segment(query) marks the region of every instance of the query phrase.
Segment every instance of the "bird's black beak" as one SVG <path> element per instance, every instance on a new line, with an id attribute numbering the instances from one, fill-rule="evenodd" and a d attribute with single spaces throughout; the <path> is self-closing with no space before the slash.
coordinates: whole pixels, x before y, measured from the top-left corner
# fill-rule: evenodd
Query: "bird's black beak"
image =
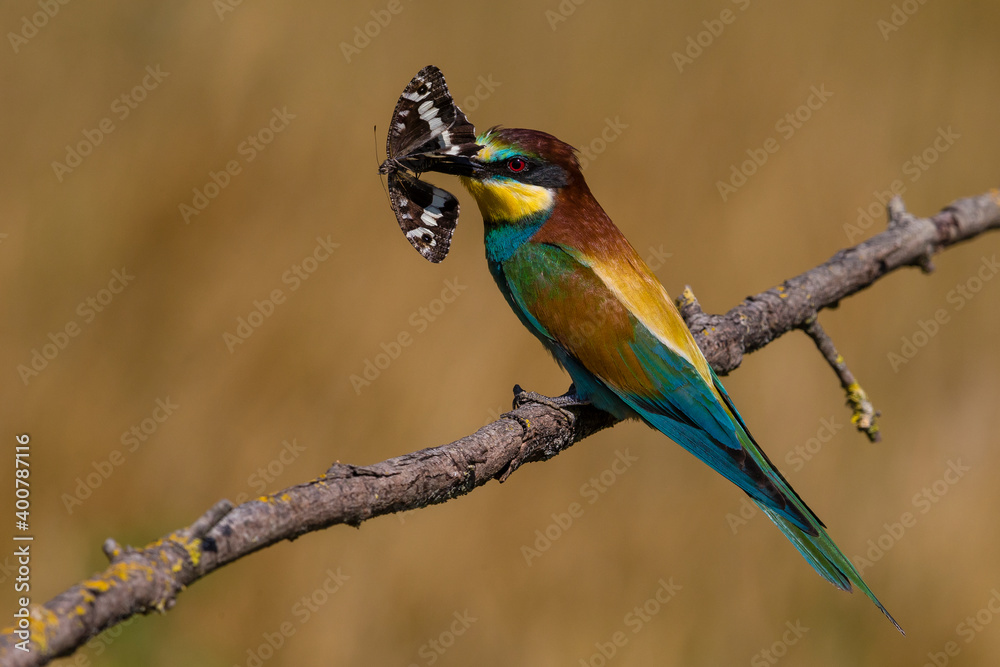
<path id="1" fill-rule="evenodd" d="M 477 177 L 483 173 L 483 166 L 473 158 L 461 156 L 448 156 L 428 161 L 425 165 L 425 171 L 431 171 L 459 176 L 470 177 Z"/>

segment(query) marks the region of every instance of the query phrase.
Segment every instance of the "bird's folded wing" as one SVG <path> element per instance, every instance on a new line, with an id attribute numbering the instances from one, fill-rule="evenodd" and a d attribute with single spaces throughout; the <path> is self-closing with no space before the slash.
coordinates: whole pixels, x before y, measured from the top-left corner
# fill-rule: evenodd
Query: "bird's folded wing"
<path id="1" fill-rule="evenodd" d="M 717 391 L 710 367 L 708 382 L 689 358 L 692 352 L 678 353 L 689 345 L 687 328 L 662 289 L 647 296 L 644 310 L 659 310 L 651 316 L 634 312 L 621 294 L 629 289 L 609 282 L 609 278 L 576 256 L 574 250 L 547 244 L 525 244 L 504 268 L 512 299 L 539 333 L 557 345 L 638 414 L 643 420 L 675 441 L 760 502 L 807 533 L 815 534 L 818 521 L 803 503 L 792 501 L 793 492 L 745 431 L 742 422 Z M 616 281 L 630 285 L 643 284 L 645 276 L 619 274 Z M 650 327 L 660 320 L 669 324 L 658 332 Z M 695 344 L 693 353 L 699 361 L 705 360 Z M 684 331 L 684 337 L 670 336 L 675 331 Z M 643 297 L 632 294 L 633 303 Z"/>
<path id="2" fill-rule="evenodd" d="M 878 600 L 849 559 L 830 538 L 820 520 L 799 497 L 753 439 L 733 403 L 700 352 L 662 286 L 642 292 L 640 288 L 655 279 L 636 255 L 610 269 L 598 265 L 572 248 L 555 245 L 527 243 L 504 267 L 511 303 L 530 327 L 566 360 L 569 372 L 587 372 L 589 382 L 606 387 L 645 420 L 741 488 L 755 501 L 821 576 L 838 588 L 849 591 L 857 585 L 899 629 L 899 625 Z"/>

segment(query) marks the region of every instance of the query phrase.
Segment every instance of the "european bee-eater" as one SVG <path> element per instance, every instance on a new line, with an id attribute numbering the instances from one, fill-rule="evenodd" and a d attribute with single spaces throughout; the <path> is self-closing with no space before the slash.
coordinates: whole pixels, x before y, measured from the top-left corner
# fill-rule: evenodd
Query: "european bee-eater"
<path id="1" fill-rule="evenodd" d="M 823 578 L 844 591 L 859 587 L 895 625 L 899 627 L 824 529 L 824 524 L 811 511 L 759 447 L 662 285 L 595 199 L 583 177 L 573 147 L 546 133 L 527 129 L 494 128 L 476 137 L 480 148 L 462 171 L 461 182 L 476 199 L 484 220 L 486 255 L 491 273 L 513 311 L 571 376 L 577 398 L 621 418 L 639 419 L 668 436 L 747 493 Z"/>

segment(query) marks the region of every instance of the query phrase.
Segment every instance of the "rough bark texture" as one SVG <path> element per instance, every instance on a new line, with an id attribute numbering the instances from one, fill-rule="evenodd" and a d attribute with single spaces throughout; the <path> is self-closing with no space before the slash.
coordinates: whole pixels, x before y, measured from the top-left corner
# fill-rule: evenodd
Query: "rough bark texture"
<path id="1" fill-rule="evenodd" d="M 103 547 L 111 562 L 106 570 L 78 583 L 45 604 L 32 604 L 24 628 L 6 628 L 0 636 L 0 664 L 13 666 L 42 665 L 56 657 L 71 654 L 93 636 L 135 614 L 169 610 L 184 587 L 224 565 L 277 542 L 340 523 L 355 525 L 373 517 L 448 501 L 492 480 L 506 477 L 522 463 L 548 459 L 582 439 L 615 423 L 615 419 L 589 406 L 564 409 L 531 400 L 469 436 L 449 444 L 422 450 L 365 467 L 335 463 L 319 478 L 235 507 L 223 500 L 193 524 L 137 550 L 108 540 Z M 830 307 L 899 267 L 916 266 L 931 271 L 931 256 L 946 247 L 1000 227 L 1000 194 L 995 190 L 979 196 L 958 200 L 931 218 L 917 218 L 905 212 L 898 198 L 890 204 L 889 230 L 853 247 L 839 252 L 826 263 L 746 300 L 723 315 L 704 314 L 688 288 L 680 300 L 681 311 L 715 371 L 723 375 L 739 367 L 744 354 L 757 350 L 791 329 L 809 329 L 821 309 Z M 824 352 L 845 383 L 843 359 Z"/>

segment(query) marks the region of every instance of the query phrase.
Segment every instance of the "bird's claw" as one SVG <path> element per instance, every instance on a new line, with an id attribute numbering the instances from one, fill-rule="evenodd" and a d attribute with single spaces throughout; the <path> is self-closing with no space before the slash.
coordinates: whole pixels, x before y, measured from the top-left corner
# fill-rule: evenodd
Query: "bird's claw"
<path id="1" fill-rule="evenodd" d="M 551 408 L 558 411 L 565 416 L 570 423 L 576 422 L 576 415 L 568 408 L 579 407 L 589 405 L 589 401 L 582 399 L 576 395 L 575 385 L 571 385 L 565 394 L 555 397 L 545 396 L 532 391 L 526 391 L 518 385 L 513 387 L 514 397 L 512 406 L 515 410 L 528 403 L 537 403 Z"/>
<path id="2" fill-rule="evenodd" d="M 575 386 L 571 385 L 566 393 L 557 397 L 548 397 L 532 391 L 526 391 L 518 385 L 513 387 L 514 397 L 512 407 L 514 411 L 528 403 L 535 403 L 549 407 L 561 413 L 572 426 L 577 417 L 569 408 L 589 405 L 589 401 L 579 398 L 575 392 Z M 499 479 L 502 484 L 512 473 L 524 463 L 529 450 L 525 442 L 517 454 Z M 500 416 L 510 417 L 518 421 L 526 431 L 530 428 L 530 422 L 511 412 Z"/>
<path id="3" fill-rule="evenodd" d="M 559 396 L 553 397 L 542 395 L 533 391 L 526 391 L 519 385 L 515 385 L 513 389 L 514 396 L 513 403 L 513 408 L 516 409 L 528 403 L 538 403 L 565 412 L 566 408 L 586 406 L 591 403 L 577 396 L 575 389 L 575 385 L 571 385 L 565 394 Z"/>

